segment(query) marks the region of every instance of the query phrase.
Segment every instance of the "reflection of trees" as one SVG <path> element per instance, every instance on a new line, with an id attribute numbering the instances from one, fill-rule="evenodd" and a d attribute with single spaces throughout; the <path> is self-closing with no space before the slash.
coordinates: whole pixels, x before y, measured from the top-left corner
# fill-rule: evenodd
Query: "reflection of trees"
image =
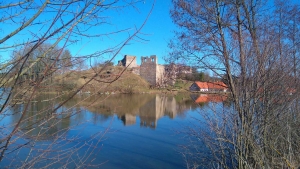
<path id="1" fill-rule="evenodd" d="M 102 114 L 97 113 L 93 113 L 92 116 L 92 120 L 94 124 L 96 124 L 100 122 L 101 123 L 105 122 L 112 118 L 112 115 Z"/>
<path id="2" fill-rule="evenodd" d="M 6 158 L 10 159 L 10 167 L 15 167 L 27 162 L 31 165 L 39 164 L 40 165 L 46 165 L 47 163 L 45 159 L 49 159 L 49 157 L 57 157 L 62 159 L 71 154 L 57 153 L 63 150 L 67 143 L 62 143 L 67 140 L 67 134 L 71 126 L 72 109 L 69 110 L 63 107 L 54 112 L 53 109 L 54 105 L 60 102 L 62 98 L 53 99 L 54 95 L 38 95 L 30 102 L 28 102 L 28 107 L 24 115 L 20 112 L 24 112 L 24 109 L 27 104 L 18 102 L 18 104 L 13 104 L 9 110 L 10 115 L 5 118 L 11 122 L 6 126 L 15 126 L 18 125 L 18 129 L 11 139 L 7 149 L 11 150 L 6 154 Z M 11 131 L 11 127 L 8 127 L 5 134 L 1 135 L 1 139 L 5 138 Z M 66 150 L 65 151 L 73 152 L 74 150 Z M 4 146 L 3 141 L 0 146 Z M 4 161 L 5 165 L 9 161 Z M 69 140 L 68 144 L 72 142 Z M 22 120 L 18 123 L 21 118 Z"/>
<path id="3" fill-rule="evenodd" d="M 84 107 L 91 112 L 96 113 L 113 115 L 114 113 L 120 116 L 127 114 L 138 115 L 139 109 L 139 108 L 153 98 L 156 95 L 143 95 L 145 94 L 128 95 L 120 94 L 120 95 L 102 96 L 94 96 L 80 103 L 80 105 Z"/>
<path id="4" fill-rule="evenodd" d="M 53 96 L 42 95 L 35 99 L 40 101 L 34 101 L 30 103 L 28 111 L 22 121 L 19 130 L 23 133 L 18 133 L 22 136 L 30 139 L 39 140 L 51 140 L 65 132 L 70 126 L 70 118 L 69 114 L 65 113 L 62 107 L 61 112 L 52 112 L 51 105 L 55 105 L 56 100 L 48 100 Z M 16 105 L 13 107 L 13 111 L 22 111 L 22 105 Z M 13 123 L 16 123 L 20 118 L 17 112 L 13 117 L 12 115 Z"/>

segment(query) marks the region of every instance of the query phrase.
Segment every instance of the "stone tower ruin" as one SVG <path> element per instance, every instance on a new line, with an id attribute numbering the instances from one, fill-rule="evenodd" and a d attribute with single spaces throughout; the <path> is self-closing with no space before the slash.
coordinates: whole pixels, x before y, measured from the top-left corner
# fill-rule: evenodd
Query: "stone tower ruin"
<path id="1" fill-rule="evenodd" d="M 153 86 L 162 84 L 163 80 L 163 77 L 165 69 L 163 65 L 161 65 L 157 64 L 157 59 L 156 55 L 153 55 L 149 57 L 141 57 L 140 75 L 142 77 L 149 82 Z"/>
<path id="2" fill-rule="evenodd" d="M 118 65 L 121 66 L 127 67 L 130 68 L 137 67 L 136 56 L 126 55 L 125 55 L 123 59 L 119 61 L 118 60 Z"/>

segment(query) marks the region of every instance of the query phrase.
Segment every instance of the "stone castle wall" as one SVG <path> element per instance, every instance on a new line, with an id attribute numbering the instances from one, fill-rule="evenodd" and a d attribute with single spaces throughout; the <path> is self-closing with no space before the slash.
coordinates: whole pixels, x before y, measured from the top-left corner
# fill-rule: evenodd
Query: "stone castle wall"
<path id="1" fill-rule="evenodd" d="M 126 55 L 125 55 L 123 59 L 118 62 L 118 65 L 121 66 L 122 66 L 130 68 L 137 67 L 136 56 Z"/>
<path id="2" fill-rule="evenodd" d="M 157 64 L 156 73 L 156 83 L 160 84 L 160 85 L 164 83 L 163 81 L 166 79 L 164 79 L 165 71 L 165 66 Z"/>
<path id="3" fill-rule="evenodd" d="M 137 74 L 144 78 L 146 80 L 153 86 L 159 85 L 163 83 L 165 71 L 165 66 L 157 64 L 157 59 L 156 55 L 153 55 L 149 57 L 141 57 L 141 63 L 140 67 L 137 65 L 136 58 L 135 56 L 125 55 L 123 59 L 118 62 L 118 65 L 130 68 L 132 68 L 133 73 Z"/>
<path id="4" fill-rule="evenodd" d="M 155 55 L 153 55 L 149 57 L 141 57 L 140 75 L 142 77 L 146 80 L 152 85 L 155 85 L 157 82 L 157 59 Z"/>

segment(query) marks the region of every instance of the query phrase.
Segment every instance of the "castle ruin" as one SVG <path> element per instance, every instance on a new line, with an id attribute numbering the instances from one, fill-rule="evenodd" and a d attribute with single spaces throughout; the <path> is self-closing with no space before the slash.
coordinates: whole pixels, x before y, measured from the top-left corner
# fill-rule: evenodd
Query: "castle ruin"
<path id="1" fill-rule="evenodd" d="M 130 68 L 137 67 L 136 56 L 126 55 L 125 55 L 123 59 L 119 61 L 118 62 L 118 66 L 122 66 Z"/>
<path id="2" fill-rule="evenodd" d="M 157 59 L 156 55 L 153 55 L 149 57 L 141 57 L 141 65 L 139 66 L 137 65 L 135 56 L 125 55 L 123 59 L 118 62 L 118 65 L 130 68 L 132 68 L 133 73 L 140 75 L 143 78 L 149 82 L 152 86 L 161 85 L 163 82 L 163 78 L 165 71 L 165 66 L 158 64 L 157 63 Z"/>
<path id="3" fill-rule="evenodd" d="M 155 55 L 151 55 L 150 57 L 144 56 L 146 57 L 141 56 L 141 66 L 137 65 L 136 58 L 136 56 L 125 55 L 123 59 L 118 62 L 118 65 L 126 67 L 134 73 L 141 76 L 143 78 L 149 82 L 151 86 L 163 86 L 167 84 L 169 84 L 174 85 L 175 81 L 176 78 L 178 74 L 189 74 L 193 73 L 191 67 L 180 64 L 176 64 L 172 63 L 168 65 L 161 65 L 157 63 L 157 56 Z"/>
<path id="4" fill-rule="evenodd" d="M 159 85 L 163 83 L 163 76 L 165 71 L 165 67 L 162 65 L 157 64 L 157 59 L 156 55 L 153 55 L 149 57 L 141 57 L 140 75 L 142 77 L 147 80 L 150 84 L 154 86 Z"/>

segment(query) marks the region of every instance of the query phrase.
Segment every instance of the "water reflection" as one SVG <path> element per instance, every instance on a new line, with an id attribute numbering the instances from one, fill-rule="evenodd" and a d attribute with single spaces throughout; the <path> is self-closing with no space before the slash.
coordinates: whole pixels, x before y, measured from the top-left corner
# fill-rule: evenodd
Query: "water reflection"
<path id="1" fill-rule="evenodd" d="M 55 106 L 59 104 L 62 98 L 53 99 L 53 95 L 43 95 L 36 98 L 36 99 L 29 103 L 29 107 L 24 118 L 23 119 L 19 129 L 21 137 L 30 138 L 36 140 L 50 140 L 60 136 L 73 126 L 70 124 L 78 124 L 86 122 L 90 120 L 86 113 L 91 113 L 92 118 L 91 119 L 94 124 L 106 122 L 115 115 L 122 121 L 125 126 L 135 125 L 137 121 L 137 117 L 139 117 L 140 126 L 143 127 L 155 129 L 157 126 L 157 121 L 164 116 L 174 119 L 177 115 L 184 116 L 184 112 L 189 109 L 194 109 L 198 107 L 194 103 L 190 101 L 189 95 L 183 95 L 176 100 L 176 97 L 172 96 L 160 95 L 139 94 L 137 95 L 125 95 L 99 96 L 88 97 L 80 96 L 68 101 L 62 108 L 55 112 L 52 112 Z M 16 124 L 21 117 L 21 113 L 25 105 L 19 104 L 13 106 L 11 110 L 15 113 L 11 117 L 12 124 Z"/>
<path id="2" fill-rule="evenodd" d="M 227 100 L 227 95 L 211 94 L 202 94 L 198 95 L 196 94 L 192 94 L 191 97 L 195 102 L 196 103 L 202 103 L 217 102 L 215 103 L 219 102 L 223 102 Z"/>
<path id="3" fill-rule="evenodd" d="M 142 127 L 157 128 L 157 122 L 161 117 L 167 116 L 172 119 L 178 115 L 182 115 L 186 110 L 191 109 L 197 107 L 193 104 L 194 103 L 186 100 L 191 100 L 189 95 L 183 95 L 181 100 L 176 100 L 175 96 L 158 95 L 140 94 L 135 95 L 113 95 L 109 97 L 100 97 L 96 98 L 92 97 L 81 103 L 80 105 L 89 111 L 96 114 L 100 114 L 108 116 L 113 116 L 115 113 L 121 121 L 122 119 L 124 126 L 132 125 L 136 124 L 137 118 L 138 116 L 140 119 L 140 126 Z M 89 103 L 94 102 L 91 104 Z"/>
<path id="4" fill-rule="evenodd" d="M 17 149 L 16 154 L 10 154 L 3 165 L 14 168 L 14 165 L 25 164 L 45 166 L 43 160 L 35 162 L 35 156 L 43 151 L 43 155 L 39 158 L 49 160 L 51 168 L 56 168 L 65 163 L 64 159 L 81 158 L 80 154 L 92 154 L 95 155 L 96 160 L 89 155 L 84 158 L 84 161 L 88 161 L 92 164 L 110 159 L 109 169 L 111 164 L 120 168 L 120 161 L 132 169 L 132 165 L 129 161 L 133 156 L 149 162 L 148 166 L 153 166 L 165 168 L 180 168 L 184 167 L 184 162 L 179 154 L 174 150 L 178 144 L 185 144 L 178 137 L 172 134 L 173 127 L 178 130 L 178 123 L 182 123 L 188 117 L 188 113 L 199 108 L 199 103 L 204 104 L 209 104 L 204 101 L 213 101 L 218 102 L 224 99 L 216 96 L 180 94 L 173 96 L 154 94 L 134 94 L 136 95 L 86 96 L 77 96 L 69 101 L 61 108 L 54 112 L 54 108 L 65 98 L 56 97 L 52 95 L 44 95 L 37 97 L 34 101 L 29 103 L 27 111 L 22 121 L 17 134 L 19 140 L 10 145 L 9 149 Z M 13 126 L 18 123 L 25 105 L 20 104 L 12 107 L 11 111 L 13 115 L 7 117 Z M 117 132 L 105 133 L 108 126 L 117 127 Z M 25 163 L 23 157 L 14 158 L 18 154 L 27 154 L 28 159 Z M 137 160 L 135 164 L 139 168 L 146 168 L 141 161 Z M 93 154 L 93 149 L 101 149 L 101 153 L 97 154 Z M 66 167 L 73 168 L 77 165 L 70 162 Z M 107 124 L 115 117 L 119 119 L 111 124 Z M 58 153 L 65 150 L 68 149 L 68 153 Z M 104 135 L 109 138 L 105 143 Z M 24 147 L 18 149 L 23 143 Z M 27 147 L 27 142 L 32 142 Z M 54 159 L 53 165 L 50 159 Z M 57 159 L 52 157 L 57 155 Z M 102 149 L 103 142 L 105 144 Z"/>
<path id="5" fill-rule="evenodd" d="M 136 116 L 130 114 L 127 114 L 120 116 L 120 119 L 124 122 L 122 123 L 126 126 L 132 125 L 136 123 Z"/>
<path id="6" fill-rule="evenodd" d="M 135 95 L 121 95 L 101 96 L 86 97 L 82 96 L 76 97 L 65 104 L 66 105 L 53 114 L 52 109 L 62 100 L 61 98 L 53 99 L 52 95 L 44 95 L 37 97 L 34 101 L 30 103 L 28 112 L 22 121 L 20 129 L 25 137 L 43 140 L 52 140 L 56 135 L 60 135 L 66 131 L 71 127 L 71 123 L 75 124 L 83 123 L 89 120 L 86 112 L 90 112 L 92 116 L 92 120 L 94 124 L 106 122 L 115 115 L 123 122 L 124 126 L 129 126 L 137 124 L 137 116 L 139 119 L 140 127 L 145 128 L 143 127 L 155 129 L 159 119 L 166 116 L 173 120 L 176 116 L 185 117 L 185 112 L 188 110 L 193 110 L 198 108 L 197 102 L 201 107 L 211 102 L 224 102 L 227 98 L 226 96 L 216 95 L 210 95 L 202 94 L 198 95 L 192 94 L 193 95 L 184 94 L 175 96 L 142 94 L 137 94 Z M 12 124 L 17 123 L 21 115 L 23 105 L 19 104 L 12 107 L 12 109 L 15 113 L 11 118 Z"/>
<path id="7" fill-rule="evenodd" d="M 42 95 L 35 98 L 32 102 L 28 103 L 28 107 L 27 111 L 21 121 L 18 135 L 22 136 L 22 137 L 31 139 L 36 140 L 52 140 L 59 136 L 61 137 L 69 129 L 71 120 L 70 119 L 70 114 L 62 108 L 55 112 L 53 112 L 53 109 L 57 103 L 59 103 L 60 99 L 50 99 L 54 97 L 51 95 Z M 25 105 L 19 104 L 15 104 L 17 105 L 12 106 L 11 110 L 13 111 L 13 115 L 9 117 L 11 117 L 11 124 L 17 124 L 21 117 Z"/>

